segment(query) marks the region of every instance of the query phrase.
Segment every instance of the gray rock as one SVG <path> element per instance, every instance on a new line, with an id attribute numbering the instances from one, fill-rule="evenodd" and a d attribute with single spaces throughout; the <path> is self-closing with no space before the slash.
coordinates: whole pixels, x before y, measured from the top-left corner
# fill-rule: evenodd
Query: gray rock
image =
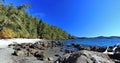
<path id="1" fill-rule="evenodd" d="M 93 63 L 93 60 L 92 62 L 90 58 L 89 60 L 86 56 L 82 55 L 78 58 L 77 59 L 76 63 Z"/>
<path id="2" fill-rule="evenodd" d="M 79 51 L 69 55 L 69 58 L 68 55 L 65 56 L 64 54 L 65 57 L 61 57 L 59 59 L 64 59 L 62 61 L 58 61 L 60 63 L 60 62 L 65 62 L 65 63 L 116 63 L 110 59 L 108 55 L 99 52 L 87 51 L 87 50 L 82 50 L 82 51 Z M 66 58 L 67 57 L 67 58 Z"/>
<path id="3" fill-rule="evenodd" d="M 54 60 L 53 57 L 48 57 L 49 62 L 50 61 L 53 61 Z"/>
<path id="4" fill-rule="evenodd" d="M 14 55 L 23 57 L 26 56 L 31 56 L 31 54 L 27 51 L 23 49 L 24 50 L 18 50 L 14 51 Z"/>

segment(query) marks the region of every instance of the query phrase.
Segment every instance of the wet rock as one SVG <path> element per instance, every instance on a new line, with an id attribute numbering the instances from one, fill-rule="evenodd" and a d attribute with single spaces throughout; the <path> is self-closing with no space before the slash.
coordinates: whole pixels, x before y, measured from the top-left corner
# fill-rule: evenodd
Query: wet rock
<path id="1" fill-rule="evenodd" d="M 116 53 L 112 55 L 109 55 L 110 58 L 120 60 L 120 53 Z"/>
<path id="2" fill-rule="evenodd" d="M 74 51 L 66 49 L 65 52 L 66 53 L 73 53 Z"/>
<path id="3" fill-rule="evenodd" d="M 56 57 L 59 57 L 59 54 L 55 54 Z"/>
<path id="4" fill-rule="evenodd" d="M 73 46 L 79 50 L 83 50 L 94 51 L 101 52 L 103 52 L 107 49 L 105 47 L 93 46 L 85 46 L 77 44 L 74 44 L 73 42 L 72 46 Z M 110 50 L 111 50 L 111 49 L 110 48 Z"/>
<path id="5" fill-rule="evenodd" d="M 64 49 L 62 48 L 61 47 L 60 52 L 64 52 Z"/>
<path id="6" fill-rule="evenodd" d="M 96 46 L 90 46 L 91 51 L 103 52 L 105 51 L 105 48 L 100 47 Z"/>
<path id="7" fill-rule="evenodd" d="M 83 50 L 94 51 L 100 52 L 104 52 L 106 48 L 97 46 L 86 46 L 88 47 L 84 46 L 79 46 L 78 48 L 79 50 Z"/>
<path id="8" fill-rule="evenodd" d="M 120 53 L 120 46 L 117 46 L 116 50 L 114 51 Z"/>
<path id="9" fill-rule="evenodd" d="M 73 43 L 72 42 L 72 46 L 74 46 L 76 48 L 80 47 L 81 45 Z"/>

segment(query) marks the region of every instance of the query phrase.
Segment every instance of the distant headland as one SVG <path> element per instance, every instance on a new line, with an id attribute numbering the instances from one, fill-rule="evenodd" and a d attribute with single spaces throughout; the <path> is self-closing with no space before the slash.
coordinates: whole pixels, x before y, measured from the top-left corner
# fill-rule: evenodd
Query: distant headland
<path id="1" fill-rule="evenodd" d="M 120 37 L 120 36 L 98 36 L 96 37 L 75 37 L 78 39 L 89 39 L 89 38 L 93 39 L 91 38 L 95 39 L 100 38 L 101 39 L 105 38 L 106 39 L 119 39 Z"/>

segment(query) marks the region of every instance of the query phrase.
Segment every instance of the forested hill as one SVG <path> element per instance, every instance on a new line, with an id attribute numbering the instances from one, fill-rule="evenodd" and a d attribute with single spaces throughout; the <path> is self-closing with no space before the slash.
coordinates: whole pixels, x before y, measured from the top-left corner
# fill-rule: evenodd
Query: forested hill
<path id="1" fill-rule="evenodd" d="M 25 8 L 29 7 L 29 5 L 22 5 L 15 7 L 15 6 L 11 4 L 7 5 L 5 5 L 1 3 L 0 4 L 0 38 L 40 38 L 44 39 L 42 38 L 49 39 L 67 39 L 72 37 L 65 31 L 60 28 L 59 28 L 56 26 L 50 25 L 42 20 L 39 20 L 39 19 L 35 17 L 30 15 L 29 13 L 25 11 Z"/>

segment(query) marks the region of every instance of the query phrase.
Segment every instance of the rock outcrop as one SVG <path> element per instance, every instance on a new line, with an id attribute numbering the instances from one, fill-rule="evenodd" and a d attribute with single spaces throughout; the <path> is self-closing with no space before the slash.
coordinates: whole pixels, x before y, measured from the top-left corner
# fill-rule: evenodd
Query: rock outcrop
<path id="1" fill-rule="evenodd" d="M 63 42 L 55 41 L 50 41 L 48 42 L 43 42 L 29 43 L 23 43 L 19 44 L 17 43 L 8 45 L 8 47 L 13 48 L 15 50 L 13 54 L 12 52 L 12 55 L 24 57 L 29 56 L 33 56 L 37 58 L 39 60 L 47 61 L 51 61 L 55 60 L 51 57 L 46 57 L 44 52 L 41 51 L 45 50 L 49 48 L 56 47 L 64 46 L 63 45 L 65 44 Z"/>
<path id="2" fill-rule="evenodd" d="M 80 50 L 82 51 L 75 52 L 71 54 L 66 54 L 63 56 L 59 57 L 57 61 L 55 62 L 58 63 L 116 63 L 110 59 L 108 55 L 98 52 L 89 51 L 85 50 Z"/>
<path id="3" fill-rule="evenodd" d="M 79 50 L 83 50 L 94 51 L 101 52 L 103 52 L 107 49 L 105 47 L 93 46 L 85 46 L 77 44 L 74 44 L 73 42 L 72 46 L 73 46 Z"/>

